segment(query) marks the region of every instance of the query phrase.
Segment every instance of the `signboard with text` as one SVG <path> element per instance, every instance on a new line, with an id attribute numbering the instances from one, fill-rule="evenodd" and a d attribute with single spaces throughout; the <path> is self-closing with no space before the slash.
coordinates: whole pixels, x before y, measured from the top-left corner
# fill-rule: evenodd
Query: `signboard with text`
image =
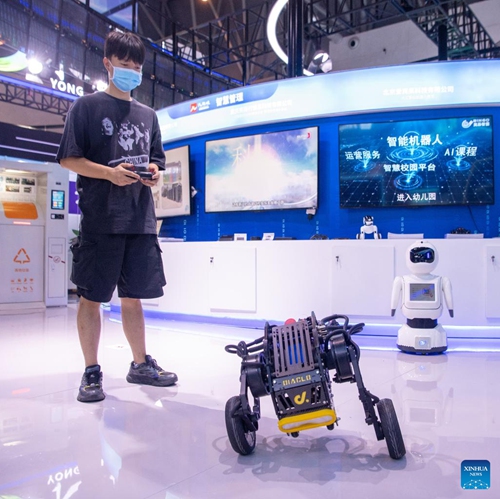
<path id="1" fill-rule="evenodd" d="M 158 111 L 163 141 L 167 142 L 225 130 L 264 124 L 366 112 L 454 106 L 496 105 L 500 104 L 500 60 L 469 60 L 465 61 L 448 61 L 436 63 L 424 63 L 336 72 L 326 74 L 275 81 L 234 89 L 174 105 Z"/>

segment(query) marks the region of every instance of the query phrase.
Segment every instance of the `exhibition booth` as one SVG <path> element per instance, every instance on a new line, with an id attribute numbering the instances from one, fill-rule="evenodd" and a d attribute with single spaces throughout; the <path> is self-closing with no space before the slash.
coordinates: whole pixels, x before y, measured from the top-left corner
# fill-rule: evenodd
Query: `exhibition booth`
<path id="1" fill-rule="evenodd" d="M 500 286 L 499 249 L 500 206 L 494 165 L 500 164 L 498 138 L 500 60 L 478 60 L 417 64 L 347 71 L 269 82 L 227 91 L 171 106 L 158 112 L 167 160 L 177 158 L 179 185 L 175 202 L 156 212 L 163 221 L 160 234 L 167 280 L 164 297 L 144 302 L 148 314 L 260 327 L 267 321 L 283 321 L 292 316 L 347 314 L 355 321 L 366 321 L 368 334 L 395 332 L 404 319 L 399 310 L 391 317 L 391 289 L 395 276 L 407 274 L 405 251 L 416 239 L 425 238 L 435 246 L 440 258 L 435 273 L 450 278 L 453 290 L 455 315 L 452 319 L 445 310 L 440 320 L 453 336 L 500 336 L 500 308 L 496 299 Z M 372 216 L 381 240 L 368 233 L 364 240 L 358 239 L 365 215 Z M 164 198 L 172 188 L 163 186 Z M 161 187 L 157 199 L 157 209 L 162 198 Z M 120 306 L 114 297 L 111 308 Z"/>

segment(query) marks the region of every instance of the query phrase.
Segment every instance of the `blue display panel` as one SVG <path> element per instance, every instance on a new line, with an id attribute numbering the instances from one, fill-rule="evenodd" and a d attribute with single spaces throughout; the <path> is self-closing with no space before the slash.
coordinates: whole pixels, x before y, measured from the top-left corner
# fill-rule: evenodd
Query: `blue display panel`
<path id="1" fill-rule="evenodd" d="M 317 208 L 318 188 L 318 127 L 305 128 L 221 139 L 206 142 L 205 212 L 221 212 L 263 210 L 304 209 Z"/>
<path id="2" fill-rule="evenodd" d="M 367 207 L 392 207 L 485 204 L 494 204 L 493 121 L 492 116 L 469 116 L 452 118 L 339 125 L 340 206 L 344 208 Z"/>
<path id="3" fill-rule="evenodd" d="M 51 209 L 54 210 L 64 210 L 65 206 L 65 191 L 63 190 L 52 190 L 51 193 Z"/>

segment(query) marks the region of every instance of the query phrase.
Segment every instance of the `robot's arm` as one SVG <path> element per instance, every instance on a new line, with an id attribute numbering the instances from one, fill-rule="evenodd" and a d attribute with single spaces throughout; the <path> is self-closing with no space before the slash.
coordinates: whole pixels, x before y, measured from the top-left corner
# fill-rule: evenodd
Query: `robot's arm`
<path id="1" fill-rule="evenodd" d="M 382 239 L 382 234 L 378 231 L 378 227 L 375 225 L 370 226 L 372 227 L 370 233 L 373 233 L 373 238 L 376 239 Z"/>
<path id="2" fill-rule="evenodd" d="M 393 284 L 391 300 L 391 316 L 394 316 L 395 314 L 396 309 L 399 303 L 401 292 L 403 285 L 403 278 L 400 276 L 398 276 L 394 279 Z"/>
<path id="3" fill-rule="evenodd" d="M 446 277 L 442 277 L 442 290 L 444 295 L 444 299 L 447 307 L 449 311 L 450 317 L 454 317 L 453 305 L 452 288 L 450 280 Z"/>

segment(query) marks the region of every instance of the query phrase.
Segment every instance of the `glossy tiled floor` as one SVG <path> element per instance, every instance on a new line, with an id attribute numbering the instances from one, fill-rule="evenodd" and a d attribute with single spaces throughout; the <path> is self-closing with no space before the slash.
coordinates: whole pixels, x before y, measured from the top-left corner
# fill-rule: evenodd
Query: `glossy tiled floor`
<path id="1" fill-rule="evenodd" d="M 270 397 L 262 398 L 262 416 L 255 453 L 245 457 L 237 455 L 229 445 L 224 422 L 225 400 L 238 393 L 240 360 L 223 349 L 227 343 L 257 338 L 262 331 L 222 326 L 148 320 L 148 349 L 163 368 L 179 373 L 179 386 L 168 388 L 143 387 L 126 383 L 125 377 L 131 357 L 117 318 L 103 311 L 103 332 L 100 355 L 107 398 L 102 403 L 84 404 L 75 401 L 82 370 L 82 360 L 75 327 L 76 307 L 72 305 L 29 315 L 0 315 L 0 498 L 65 499 L 73 498 L 96 499 L 252 498 L 257 499 L 334 498 L 500 498 L 500 342 L 451 342 L 448 354 L 429 357 L 404 355 L 394 348 L 394 338 L 356 336 L 362 350 L 361 369 L 367 389 L 381 398 L 391 398 L 395 404 L 408 454 L 400 461 L 390 460 L 385 443 L 377 441 L 372 427 L 366 425 L 355 384 L 333 384 L 336 409 L 341 420 L 333 432 L 320 428 L 301 433 L 296 440 L 279 432 Z M 491 465 L 491 486 L 489 490 L 462 490 L 461 485 L 461 463 L 465 460 L 488 460 Z"/>

